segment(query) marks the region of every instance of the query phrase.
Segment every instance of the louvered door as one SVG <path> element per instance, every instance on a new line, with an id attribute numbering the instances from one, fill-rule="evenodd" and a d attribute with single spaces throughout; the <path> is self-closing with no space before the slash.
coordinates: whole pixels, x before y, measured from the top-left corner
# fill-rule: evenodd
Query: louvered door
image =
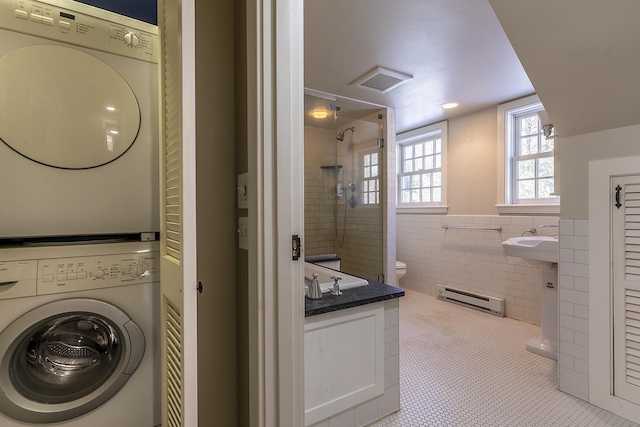
<path id="1" fill-rule="evenodd" d="M 613 291 L 614 383 L 614 394 L 618 397 L 640 404 L 640 175 L 616 178 L 612 179 L 612 187 L 615 195 L 613 203 L 620 203 L 612 206 Z"/>
<path id="2" fill-rule="evenodd" d="M 192 123 L 186 122 L 185 105 L 190 105 L 185 95 L 193 92 L 182 77 L 189 66 L 182 58 L 188 56 L 190 36 L 182 32 L 182 23 L 192 4 L 193 0 L 160 0 L 158 5 L 161 41 L 160 77 L 161 177 L 161 290 L 162 336 L 161 346 L 162 360 L 162 421 L 164 427 L 197 427 L 197 370 L 195 317 L 196 313 L 195 290 L 185 289 L 184 283 L 195 283 L 195 279 L 188 275 L 195 275 L 195 223 L 193 212 L 195 208 L 195 187 L 189 184 L 195 181 L 195 168 L 190 162 L 194 156 L 190 155 L 194 141 L 189 139 L 187 130 L 193 128 Z"/>

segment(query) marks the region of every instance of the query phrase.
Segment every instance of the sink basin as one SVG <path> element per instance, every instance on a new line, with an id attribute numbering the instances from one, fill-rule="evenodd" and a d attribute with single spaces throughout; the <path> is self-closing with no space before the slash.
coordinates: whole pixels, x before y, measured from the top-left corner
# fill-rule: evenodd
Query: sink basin
<path id="1" fill-rule="evenodd" d="M 502 242 L 504 253 L 509 256 L 522 258 L 535 265 L 544 268 L 551 268 L 553 263 L 558 263 L 559 259 L 559 245 L 557 237 L 543 236 L 527 236 L 525 237 L 514 237 Z"/>

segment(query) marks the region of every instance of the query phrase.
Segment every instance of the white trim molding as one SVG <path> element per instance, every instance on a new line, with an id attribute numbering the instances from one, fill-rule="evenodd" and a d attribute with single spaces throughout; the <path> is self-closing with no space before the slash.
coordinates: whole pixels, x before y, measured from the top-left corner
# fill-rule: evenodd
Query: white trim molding
<path id="1" fill-rule="evenodd" d="M 304 425 L 304 299 L 302 286 L 292 286 L 291 283 L 303 283 L 302 262 L 291 261 L 291 234 L 303 235 L 303 185 L 292 181 L 291 176 L 303 176 L 303 87 L 303 0 L 249 0 L 247 4 L 247 59 L 248 139 L 249 185 L 256 190 L 249 193 L 249 232 L 252 237 L 249 242 L 249 393 L 250 425 L 257 427 L 279 426 L 291 427 Z"/>
<path id="2" fill-rule="evenodd" d="M 560 214 L 560 205 L 556 204 L 519 204 L 515 205 L 499 204 L 496 207 L 500 215 L 554 215 L 556 216 Z"/>
<path id="3" fill-rule="evenodd" d="M 417 214 L 437 214 L 441 215 L 444 214 L 446 215 L 448 211 L 449 206 L 428 206 L 408 207 L 405 206 L 401 207 L 396 207 L 396 215 Z"/>

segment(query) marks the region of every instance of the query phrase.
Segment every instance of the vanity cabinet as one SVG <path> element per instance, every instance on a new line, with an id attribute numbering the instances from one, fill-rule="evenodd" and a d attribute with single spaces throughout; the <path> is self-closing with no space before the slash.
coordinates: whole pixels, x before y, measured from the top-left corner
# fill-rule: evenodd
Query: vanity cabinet
<path id="1" fill-rule="evenodd" d="M 385 354 L 385 325 L 384 302 L 376 303 L 328 313 L 307 318 L 305 324 L 305 424 L 308 426 L 325 419 L 383 394 L 385 374 L 384 358 Z"/>

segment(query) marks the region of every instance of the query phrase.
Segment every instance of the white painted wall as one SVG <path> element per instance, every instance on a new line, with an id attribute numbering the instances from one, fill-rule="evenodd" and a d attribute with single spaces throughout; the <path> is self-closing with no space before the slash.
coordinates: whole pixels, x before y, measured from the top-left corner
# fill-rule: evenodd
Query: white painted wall
<path id="1" fill-rule="evenodd" d="M 624 127 L 566 138 L 559 138 L 558 147 L 560 151 L 561 167 L 561 217 L 569 219 L 588 219 L 588 162 L 594 160 L 617 158 L 640 155 L 640 125 Z"/>
<path id="2" fill-rule="evenodd" d="M 496 145 L 497 139 L 496 106 L 470 114 L 449 120 L 448 157 L 448 192 L 449 214 L 462 215 L 497 215 L 496 205 L 497 170 Z"/>

